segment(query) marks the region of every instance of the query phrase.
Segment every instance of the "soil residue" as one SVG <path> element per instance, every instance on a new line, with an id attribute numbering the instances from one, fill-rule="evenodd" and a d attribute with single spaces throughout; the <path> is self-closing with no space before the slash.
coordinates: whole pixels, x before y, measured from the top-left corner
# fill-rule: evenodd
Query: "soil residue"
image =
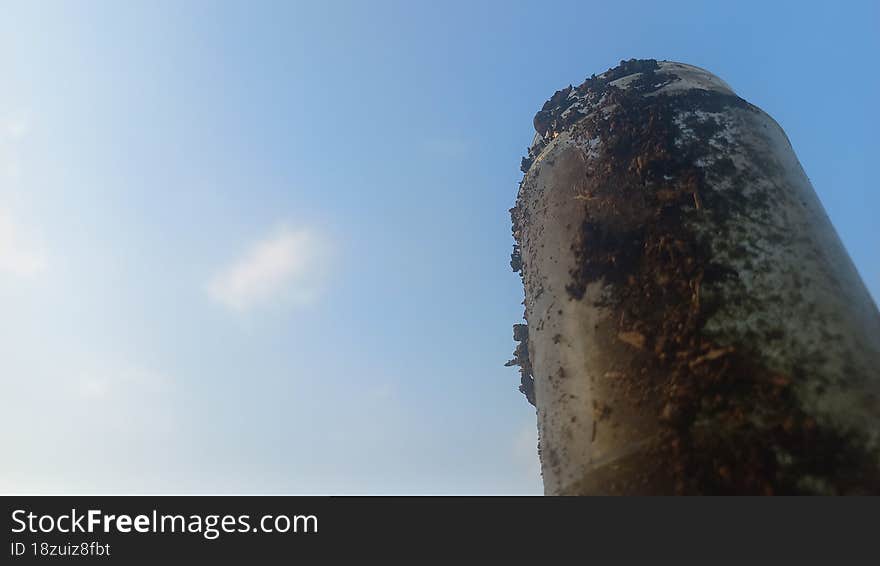
<path id="1" fill-rule="evenodd" d="M 761 366 L 747 344 L 718 345 L 703 327 L 719 306 L 719 286 L 737 279 L 740 274 L 715 259 L 706 237 L 692 227 L 702 214 L 721 224 L 735 210 L 764 215 L 761 202 L 742 203 L 733 191 L 729 196 L 706 190 L 706 175 L 731 175 L 733 166 L 729 159 L 715 159 L 710 166 L 695 166 L 711 149 L 707 143 L 722 127 L 709 118 L 682 124 L 675 119 L 690 112 L 719 113 L 732 106 L 755 109 L 737 96 L 695 89 L 675 96 L 644 96 L 668 83 L 668 75 L 654 75 L 659 66 L 656 60 L 629 60 L 599 77 L 593 76 L 579 86 L 558 90 L 535 117 L 534 124 L 541 137 L 522 162 L 526 171 L 547 141 L 567 129 L 578 139 L 600 139 L 604 155 L 589 181 L 594 190 L 586 206 L 586 219 L 572 248 L 578 262 L 567 288 L 571 300 L 582 300 L 588 284 L 602 279 L 608 291 L 601 305 L 614 310 L 619 338 L 649 355 L 649 368 L 634 367 L 623 376 L 635 404 L 646 395 L 659 396 L 659 440 L 651 449 L 654 463 L 672 472 L 676 493 L 754 493 L 777 494 L 878 492 L 876 463 L 862 453 L 858 436 L 820 425 L 801 408 L 793 387 L 799 375 L 780 375 Z M 521 366 L 522 390 L 534 405 L 533 379 L 528 361 L 528 333 L 525 325 L 516 325 L 515 338 L 520 341 L 512 363 Z M 622 89 L 609 84 L 618 78 L 640 73 Z M 579 112 L 587 105 L 600 103 L 613 112 Z M 518 244 L 510 263 L 516 272 L 523 268 Z M 519 241 L 520 226 L 513 225 L 514 237 Z M 694 135 L 682 136 L 681 127 L 687 127 Z"/>
<path id="2" fill-rule="evenodd" d="M 519 391 L 524 394 L 531 405 L 536 405 L 533 373 L 529 356 L 528 327 L 526 324 L 515 324 L 513 328 L 513 337 L 517 344 L 514 353 L 514 357 L 504 365 L 508 367 L 518 365 L 521 377 L 521 382 L 519 386 Z"/>

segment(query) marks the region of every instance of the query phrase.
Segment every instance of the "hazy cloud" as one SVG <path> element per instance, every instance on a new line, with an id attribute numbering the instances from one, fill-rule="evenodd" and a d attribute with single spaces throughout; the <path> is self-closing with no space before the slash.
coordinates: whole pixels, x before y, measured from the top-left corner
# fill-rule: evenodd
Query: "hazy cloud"
<path id="1" fill-rule="evenodd" d="M 6 116 L 0 123 L 0 136 L 10 140 L 18 140 L 26 136 L 30 129 L 30 121 L 29 114 L 25 112 Z"/>
<path id="2" fill-rule="evenodd" d="M 536 493 L 542 493 L 541 467 L 538 455 L 538 433 L 535 419 L 532 415 L 532 417 L 523 422 L 515 435 L 513 443 L 513 454 L 514 460 L 518 462 L 523 476 L 535 482 Z"/>
<path id="3" fill-rule="evenodd" d="M 459 158 L 468 154 L 471 149 L 471 145 L 469 141 L 463 138 L 451 137 L 437 137 L 424 140 L 423 145 L 426 151 L 439 157 L 446 158 Z"/>
<path id="4" fill-rule="evenodd" d="M 171 385 L 171 380 L 165 375 L 143 367 L 123 365 L 116 368 L 84 371 L 79 373 L 76 382 L 76 390 L 81 398 L 91 400 L 107 400 L 134 393 L 138 396 L 163 393 L 169 390 Z"/>
<path id="5" fill-rule="evenodd" d="M 20 142 L 30 132 L 30 121 L 29 114 L 25 112 L 0 116 L 0 174 L 12 180 L 16 179 L 20 176 L 21 168 L 19 150 Z"/>
<path id="6" fill-rule="evenodd" d="M 233 310 L 241 312 L 270 303 L 285 301 L 300 305 L 312 303 L 320 294 L 328 265 L 329 247 L 324 239 L 312 229 L 304 228 L 294 230 L 287 227 L 283 227 L 270 236 L 253 244 L 243 255 L 221 270 L 208 284 L 209 295 L 216 301 Z"/>
<path id="7" fill-rule="evenodd" d="M 23 232 L 20 226 L 15 223 L 9 213 L 0 207 L 0 273 L 9 273 L 21 277 L 31 277 L 39 274 L 47 270 L 48 264 L 46 256 Z"/>

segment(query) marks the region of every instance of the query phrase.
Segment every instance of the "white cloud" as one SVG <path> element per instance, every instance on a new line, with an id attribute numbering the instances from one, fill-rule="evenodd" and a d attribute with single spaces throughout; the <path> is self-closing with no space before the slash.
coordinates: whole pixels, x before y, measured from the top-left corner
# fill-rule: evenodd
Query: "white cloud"
<path id="1" fill-rule="evenodd" d="M 9 213 L 0 208 L 0 273 L 9 273 L 21 277 L 30 277 L 38 275 L 46 271 L 48 267 L 48 262 L 45 254 L 24 235 L 20 227 L 12 219 Z"/>
<path id="2" fill-rule="evenodd" d="M 242 256 L 220 271 L 208 284 L 208 293 L 214 300 L 231 309 L 240 312 L 271 303 L 286 300 L 299 305 L 312 304 L 321 292 L 328 265 L 329 247 L 324 239 L 311 229 L 305 228 L 295 230 L 283 227 L 272 235 L 252 245 Z"/>

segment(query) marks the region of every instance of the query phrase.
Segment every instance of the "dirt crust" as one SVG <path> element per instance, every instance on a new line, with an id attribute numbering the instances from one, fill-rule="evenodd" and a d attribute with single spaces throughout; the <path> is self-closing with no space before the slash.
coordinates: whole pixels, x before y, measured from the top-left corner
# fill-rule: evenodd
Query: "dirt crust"
<path id="1" fill-rule="evenodd" d="M 864 442 L 857 434 L 821 425 L 801 405 L 793 388 L 800 376 L 775 373 L 759 363 L 747 340 L 721 346 L 705 330 L 706 321 L 719 307 L 721 285 L 735 283 L 741 274 L 716 258 L 706 232 L 693 227 L 710 221 L 722 227 L 733 212 L 761 206 L 760 202 L 743 203 L 734 191 L 707 191 L 707 176 L 732 174 L 733 162 L 719 158 L 705 140 L 717 138 L 722 125 L 706 119 L 681 122 L 680 116 L 717 114 L 733 107 L 755 112 L 755 108 L 737 96 L 695 89 L 671 96 L 645 96 L 668 85 L 671 76 L 659 73 L 656 60 L 630 60 L 579 85 L 557 91 L 534 117 L 538 139 L 521 165 L 527 172 L 547 142 L 566 130 L 580 140 L 598 140 L 603 156 L 591 170 L 583 200 L 585 219 L 572 249 L 577 261 L 566 288 L 571 300 L 583 300 L 588 284 L 601 280 L 606 289 L 600 306 L 613 311 L 618 338 L 633 349 L 631 368 L 621 378 L 634 406 L 649 395 L 661 426 L 654 443 L 646 449 L 651 463 L 614 479 L 620 492 L 647 483 L 644 474 L 661 469 L 670 472 L 672 491 L 682 494 L 730 494 L 879 493 L 880 483 L 876 460 L 862 449 Z M 521 366 L 521 391 L 535 404 L 532 370 L 528 360 L 528 328 L 517 324 L 514 337 L 519 341 L 512 364 Z M 524 211 L 511 209 L 516 246 L 510 264 L 515 271 L 523 269 L 519 249 Z M 611 84 L 616 79 L 636 75 L 623 89 Z M 711 150 L 715 153 L 710 166 L 696 166 Z M 602 106 L 611 112 L 581 111 Z M 681 128 L 689 128 L 690 137 L 683 136 Z"/>

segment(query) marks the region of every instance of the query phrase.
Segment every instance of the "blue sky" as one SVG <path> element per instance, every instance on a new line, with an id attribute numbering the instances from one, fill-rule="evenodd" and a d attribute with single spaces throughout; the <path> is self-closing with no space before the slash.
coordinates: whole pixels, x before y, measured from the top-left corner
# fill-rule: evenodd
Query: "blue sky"
<path id="1" fill-rule="evenodd" d="M 519 2 L 0 2 L 0 378 L 1 492 L 540 493 L 533 410 L 517 390 L 518 374 L 502 365 L 512 353 L 511 325 L 522 317 L 520 280 L 509 270 L 509 214 L 521 175 L 518 162 L 533 134 L 531 117 L 554 91 L 634 56 L 678 60 L 710 69 L 781 123 L 875 300 L 880 294 L 880 266 L 874 217 L 880 208 L 876 179 L 880 40 L 878 3 Z"/>

